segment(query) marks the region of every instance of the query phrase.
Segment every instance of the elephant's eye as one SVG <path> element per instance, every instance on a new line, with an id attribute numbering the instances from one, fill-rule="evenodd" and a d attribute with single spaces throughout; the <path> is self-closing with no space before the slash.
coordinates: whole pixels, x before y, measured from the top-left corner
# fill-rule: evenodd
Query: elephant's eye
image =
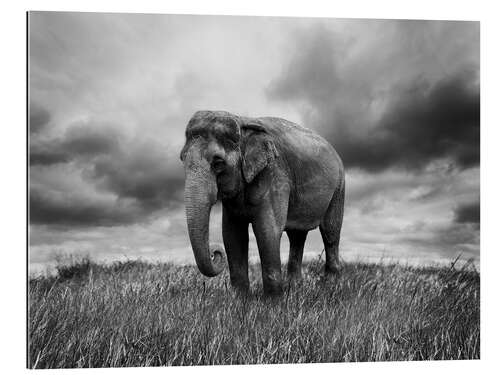
<path id="1" fill-rule="evenodd" d="M 212 167 L 216 173 L 220 172 L 224 169 L 226 165 L 225 161 L 222 157 L 216 156 L 214 156 L 212 162 Z"/>

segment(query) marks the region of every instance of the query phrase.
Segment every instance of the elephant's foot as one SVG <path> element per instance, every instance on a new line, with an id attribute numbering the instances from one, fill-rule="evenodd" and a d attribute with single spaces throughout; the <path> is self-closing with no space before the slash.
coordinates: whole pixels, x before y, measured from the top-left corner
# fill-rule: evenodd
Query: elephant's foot
<path id="1" fill-rule="evenodd" d="M 278 296 L 282 295 L 283 291 L 283 286 L 282 288 L 281 282 L 280 284 L 272 285 L 264 285 L 264 295 L 269 296 Z"/>
<path id="2" fill-rule="evenodd" d="M 340 275 L 340 270 L 341 268 L 339 263 L 334 263 L 332 264 L 325 264 L 324 272 L 324 276 L 325 280 L 333 280 L 337 279 Z"/>
<path id="3" fill-rule="evenodd" d="M 302 274 L 300 270 L 300 268 L 298 271 L 292 272 L 288 271 L 287 276 L 288 285 L 292 287 L 299 285 L 302 283 Z"/>
<path id="4" fill-rule="evenodd" d="M 287 278 L 288 282 L 295 283 L 302 281 L 302 276 L 301 272 L 296 272 L 298 273 L 288 273 Z"/>
<path id="5" fill-rule="evenodd" d="M 238 286 L 237 287 L 233 286 L 233 289 L 236 294 L 236 295 L 244 297 L 248 296 L 250 294 L 250 290 L 248 287 Z"/>
<path id="6" fill-rule="evenodd" d="M 289 263 L 287 269 L 287 277 L 289 281 L 298 280 L 302 279 L 301 265 L 298 265 L 294 263 Z"/>
<path id="7" fill-rule="evenodd" d="M 263 284 L 264 294 L 270 296 L 277 296 L 282 294 L 283 293 L 283 289 L 281 277 L 281 274 L 277 272 L 271 272 L 271 273 L 263 275 Z"/>
<path id="8" fill-rule="evenodd" d="M 248 279 L 246 280 L 242 280 L 238 278 L 232 278 L 231 281 L 231 285 L 233 289 L 233 290 L 237 292 L 237 294 L 241 294 L 244 295 L 249 293 L 249 283 Z"/>

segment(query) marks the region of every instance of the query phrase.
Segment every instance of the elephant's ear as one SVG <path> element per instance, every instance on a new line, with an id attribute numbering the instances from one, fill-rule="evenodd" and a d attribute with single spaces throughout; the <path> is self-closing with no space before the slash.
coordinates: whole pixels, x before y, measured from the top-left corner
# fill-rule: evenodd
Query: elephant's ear
<path id="1" fill-rule="evenodd" d="M 278 155 L 275 145 L 271 137 L 261 125 L 257 123 L 249 123 L 242 126 L 243 136 L 243 142 L 242 153 L 243 157 L 242 164 L 242 170 L 245 181 L 249 183 L 270 164 L 275 160 Z"/>

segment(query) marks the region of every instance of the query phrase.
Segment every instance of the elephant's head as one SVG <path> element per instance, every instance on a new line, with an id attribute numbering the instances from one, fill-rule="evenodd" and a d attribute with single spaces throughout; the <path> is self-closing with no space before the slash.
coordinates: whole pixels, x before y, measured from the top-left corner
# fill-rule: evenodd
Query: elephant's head
<path id="1" fill-rule="evenodd" d="M 180 157 L 184 164 L 186 177 L 185 186 L 185 201 L 188 230 L 190 240 L 198 267 L 201 273 L 210 277 L 215 276 L 222 271 L 224 262 L 224 251 L 220 246 L 209 245 L 209 223 L 211 208 L 218 199 L 230 199 L 235 197 L 241 192 L 245 185 L 251 182 L 276 156 L 276 150 L 264 128 L 257 123 L 250 123 L 239 117 L 226 112 L 200 111 L 195 113 L 188 123 L 186 130 L 186 142 L 181 152 Z"/>

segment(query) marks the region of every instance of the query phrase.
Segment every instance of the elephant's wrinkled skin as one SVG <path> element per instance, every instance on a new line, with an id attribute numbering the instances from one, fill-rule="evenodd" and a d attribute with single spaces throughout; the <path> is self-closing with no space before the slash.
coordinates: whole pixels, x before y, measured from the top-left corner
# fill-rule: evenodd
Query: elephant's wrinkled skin
<path id="1" fill-rule="evenodd" d="M 249 289 L 248 268 L 248 224 L 252 224 L 260 255 L 264 290 L 268 294 L 280 293 L 282 286 L 280 259 L 280 243 L 282 232 L 286 231 L 290 241 L 288 272 L 290 278 L 300 277 L 304 243 L 308 232 L 319 226 L 324 243 L 326 256 L 325 272 L 330 275 L 339 271 L 338 247 L 343 215 L 345 182 L 343 164 L 337 153 L 327 141 L 310 130 L 283 119 L 267 117 L 255 118 L 240 117 L 224 111 L 199 111 L 194 114 L 186 127 L 186 143 L 181 152 L 186 174 L 185 197 L 188 232 L 197 264 L 201 272 L 207 276 L 214 276 L 221 272 L 224 263 L 223 248 L 209 245 L 209 220 L 211 207 L 218 199 L 222 201 L 223 211 L 222 225 L 224 245 L 228 260 L 231 282 L 234 287 L 245 291 Z"/>

